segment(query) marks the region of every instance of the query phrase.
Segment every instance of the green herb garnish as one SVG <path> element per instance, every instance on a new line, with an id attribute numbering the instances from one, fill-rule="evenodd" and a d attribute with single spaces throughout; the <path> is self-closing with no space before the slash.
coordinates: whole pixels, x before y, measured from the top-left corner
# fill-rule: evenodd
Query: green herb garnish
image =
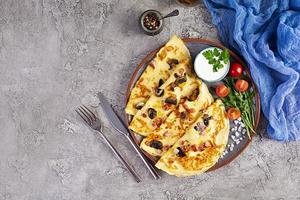
<path id="1" fill-rule="evenodd" d="M 254 91 L 249 89 L 248 90 L 244 92 L 240 92 L 236 91 L 234 85 L 235 83 L 233 78 L 232 77 L 228 77 L 222 82 L 224 82 L 226 86 L 230 89 L 230 92 L 227 97 L 221 98 L 226 108 L 227 107 L 233 107 L 238 108 L 241 112 L 241 118 L 243 122 L 245 125 L 247 132 L 249 138 L 251 138 L 251 132 L 255 133 L 254 129 L 255 117 L 255 113 L 253 105 L 253 99 L 255 95 Z"/>
<path id="2" fill-rule="evenodd" d="M 203 56 L 209 61 L 207 62 L 213 66 L 213 71 L 216 72 L 220 69 L 224 67 L 225 66 L 221 63 L 223 60 L 224 64 L 228 64 L 229 62 L 229 53 L 227 49 L 224 50 L 220 52 L 217 48 L 212 49 L 214 50 L 208 50 L 204 52 L 203 51 Z"/>

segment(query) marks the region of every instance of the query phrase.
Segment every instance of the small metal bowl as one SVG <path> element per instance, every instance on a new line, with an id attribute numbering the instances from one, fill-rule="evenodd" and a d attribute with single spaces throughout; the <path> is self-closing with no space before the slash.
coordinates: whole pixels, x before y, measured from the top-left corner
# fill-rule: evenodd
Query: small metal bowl
<path id="1" fill-rule="evenodd" d="M 181 6 L 186 8 L 191 7 L 192 7 L 196 6 L 200 4 L 200 0 L 176 0 L 176 3 Z"/>
<path id="2" fill-rule="evenodd" d="M 148 10 L 144 12 L 143 12 L 141 16 L 140 15 L 139 23 L 143 31 L 148 35 L 149 35 L 153 36 L 158 34 L 162 31 L 164 24 L 164 19 L 161 19 L 162 18 L 162 14 L 158 11 L 154 10 Z M 145 28 L 144 21 L 145 17 L 150 14 L 153 14 L 157 16 L 160 20 L 158 21 L 160 22 L 158 28 L 154 30 L 151 30 L 146 27 Z"/>

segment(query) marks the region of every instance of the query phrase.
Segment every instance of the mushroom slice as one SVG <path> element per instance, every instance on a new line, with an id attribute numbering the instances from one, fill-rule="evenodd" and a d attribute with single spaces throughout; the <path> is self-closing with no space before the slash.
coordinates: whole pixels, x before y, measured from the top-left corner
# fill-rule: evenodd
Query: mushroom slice
<path id="1" fill-rule="evenodd" d="M 149 108 L 147 112 L 148 112 L 148 115 L 150 119 L 154 119 L 156 117 L 157 113 L 157 111 L 155 109 L 151 108 Z"/>
<path id="2" fill-rule="evenodd" d="M 139 110 L 143 108 L 142 107 L 146 104 L 144 102 L 140 102 L 136 104 L 135 107 L 135 108 Z"/>
<path id="3" fill-rule="evenodd" d="M 199 95 L 200 91 L 199 92 L 199 88 L 197 88 L 191 93 L 192 94 L 188 96 L 188 100 L 191 101 L 195 101 Z"/>
<path id="4" fill-rule="evenodd" d="M 169 64 L 171 70 L 172 69 L 176 66 L 175 65 L 179 64 L 179 61 L 176 59 L 170 59 L 166 62 Z"/>
<path id="5" fill-rule="evenodd" d="M 161 141 L 155 140 L 153 140 L 151 141 L 149 146 L 156 149 L 162 149 L 163 147 L 163 145 Z"/>
<path id="6" fill-rule="evenodd" d="M 169 97 L 165 99 L 165 103 L 172 104 L 173 105 L 177 105 L 177 99 L 174 97 Z"/>
<path id="7" fill-rule="evenodd" d="M 154 89 L 154 92 L 157 97 L 159 97 L 163 96 L 164 92 L 164 90 L 159 88 L 155 88 L 157 89 Z"/>

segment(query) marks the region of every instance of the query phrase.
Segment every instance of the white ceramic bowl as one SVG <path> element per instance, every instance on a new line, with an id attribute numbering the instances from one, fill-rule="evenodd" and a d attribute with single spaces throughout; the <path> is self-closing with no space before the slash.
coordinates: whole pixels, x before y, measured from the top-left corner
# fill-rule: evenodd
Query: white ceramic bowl
<path id="1" fill-rule="evenodd" d="M 222 49 L 215 47 L 208 47 L 210 48 L 203 49 L 196 57 L 194 61 L 194 68 L 195 72 L 199 78 L 207 82 L 217 82 L 223 79 L 227 74 L 229 70 L 230 66 L 230 60 L 226 65 L 222 60 L 221 63 L 222 63 L 224 67 L 220 69 L 216 72 L 213 71 L 213 66 L 210 64 L 209 64 L 207 59 L 203 56 L 203 52 L 207 51 L 208 50 L 212 50 L 216 48 L 217 49 L 218 49 L 221 53 Z"/>

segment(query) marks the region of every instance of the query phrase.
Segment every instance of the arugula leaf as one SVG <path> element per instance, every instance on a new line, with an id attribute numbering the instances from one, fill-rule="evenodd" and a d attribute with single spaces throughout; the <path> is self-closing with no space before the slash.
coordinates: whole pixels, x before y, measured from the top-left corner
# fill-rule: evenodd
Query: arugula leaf
<path id="1" fill-rule="evenodd" d="M 222 98 L 223 104 L 224 102 L 225 107 L 233 107 L 238 108 L 241 112 L 241 116 L 242 120 L 246 127 L 247 132 L 249 139 L 251 136 L 251 132 L 255 133 L 254 129 L 255 117 L 255 113 L 253 105 L 253 99 L 255 95 L 254 91 L 249 89 L 243 93 L 236 91 L 234 86 L 235 82 L 233 78 L 232 77 L 228 77 L 223 80 L 223 81 L 225 85 L 229 88 L 230 92 L 226 97 Z"/>

